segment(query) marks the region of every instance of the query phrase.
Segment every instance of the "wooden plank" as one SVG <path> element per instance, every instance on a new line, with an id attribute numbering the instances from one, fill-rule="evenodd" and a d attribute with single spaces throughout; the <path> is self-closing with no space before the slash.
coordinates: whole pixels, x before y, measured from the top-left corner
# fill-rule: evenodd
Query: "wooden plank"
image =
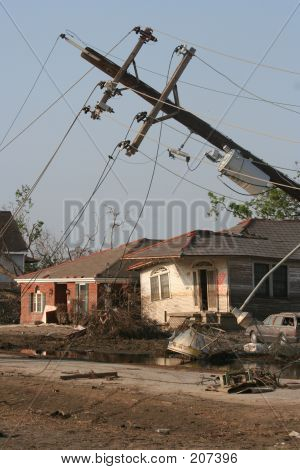
<path id="1" fill-rule="evenodd" d="M 114 371 L 108 372 L 104 372 L 96 373 L 92 371 L 88 373 L 81 373 L 59 376 L 63 380 L 83 379 L 89 379 L 108 378 L 116 378 L 118 377 L 118 373 Z"/>

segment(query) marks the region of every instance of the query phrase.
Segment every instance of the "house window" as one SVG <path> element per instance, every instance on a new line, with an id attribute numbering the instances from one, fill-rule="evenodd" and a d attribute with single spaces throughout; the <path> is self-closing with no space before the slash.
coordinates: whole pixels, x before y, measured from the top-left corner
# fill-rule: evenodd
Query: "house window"
<path id="1" fill-rule="evenodd" d="M 263 277 L 269 270 L 269 264 L 255 263 L 254 266 L 254 280 L 255 286 L 258 284 Z M 269 297 L 270 293 L 270 291 L 269 278 L 267 278 L 257 291 L 256 294 L 257 297 Z"/>
<path id="2" fill-rule="evenodd" d="M 169 273 L 166 268 L 159 268 L 159 269 L 152 272 L 150 279 L 151 297 L 151 301 L 160 300 L 168 298 L 170 298 L 169 275 Z"/>
<path id="3" fill-rule="evenodd" d="M 30 294 L 30 312 L 42 313 L 46 304 L 46 294 L 39 291 Z"/>
<path id="4" fill-rule="evenodd" d="M 288 297 L 288 271 L 287 266 L 282 265 L 276 269 L 266 281 L 260 287 L 257 292 L 255 296 L 262 297 L 266 297 L 283 298 Z M 271 269 L 273 265 L 266 264 L 262 263 L 254 263 L 254 284 L 257 285 L 264 275 Z"/>
<path id="5" fill-rule="evenodd" d="M 287 266 L 281 266 L 275 270 L 273 274 L 273 297 L 279 298 L 282 297 L 287 297 L 288 295 L 288 281 Z"/>
<path id="6" fill-rule="evenodd" d="M 83 283 L 81 284 L 76 284 L 76 294 L 77 306 L 77 310 L 83 313 L 87 313 L 88 311 L 88 284 Z"/>

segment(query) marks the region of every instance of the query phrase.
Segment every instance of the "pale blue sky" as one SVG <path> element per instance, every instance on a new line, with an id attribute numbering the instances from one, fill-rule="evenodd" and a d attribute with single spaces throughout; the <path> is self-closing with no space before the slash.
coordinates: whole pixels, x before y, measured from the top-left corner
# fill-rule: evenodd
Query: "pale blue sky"
<path id="1" fill-rule="evenodd" d="M 163 35 L 161 31 L 222 52 L 254 61 L 259 61 L 289 15 L 297 5 L 296 1 L 233 1 L 134 1 L 33 1 L 7 0 L 2 2 L 41 60 L 44 60 L 58 35 L 68 29 L 73 31 L 86 42 L 106 51 L 135 25 L 152 26 L 159 42 L 144 47 L 137 60 L 138 65 L 166 75 L 171 52 L 180 42 Z M 51 231 L 59 235 L 63 228 L 63 201 L 70 199 L 85 201 L 105 163 L 77 124 L 34 194 L 34 216 L 42 218 Z M 289 141 L 300 141 L 299 130 L 300 115 L 261 102 L 238 99 L 222 123 L 219 129 L 262 158 L 274 164 L 293 167 L 299 158 L 299 144 Z M 22 184 L 32 184 L 72 121 L 72 114 L 64 102 L 60 102 L 27 132 L 0 154 L 2 161 L 0 200 L 3 205 L 13 199 L 15 189 Z M 5 133 L 40 69 L 40 65 L 2 8 L 0 8 L 1 86 L 0 141 Z M 295 71 L 299 74 L 285 73 L 260 67 L 246 86 L 249 90 L 268 99 L 299 105 L 296 109 L 300 113 L 300 68 L 297 49 L 300 42 L 300 9 L 290 22 L 266 58 L 265 63 Z M 115 165 L 115 172 L 127 189 L 127 194 L 111 173 L 95 198 L 96 206 L 102 201 L 111 199 L 123 202 L 129 199 L 143 200 L 152 171 L 152 164 L 129 164 L 124 154 Z M 65 90 L 89 68 L 89 64 L 80 58 L 79 52 L 60 39 L 46 68 L 60 90 Z M 179 88 L 181 104 L 214 125 L 232 101 L 232 97 L 181 84 Z M 207 200 L 207 192 L 184 182 L 173 195 L 177 179 L 158 167 L 150 198 L 183 201 L 189 207 L 192 201 Z M 57 91 L 44 72 L 23 111 L 7 138 L 6 142 L 58 96 Z M 108 155 L 119 141 L 123 139 L 126 130 L 105 116 L 101 121 L 93 121 L 87 116 L 83 116 L 82 121 L 104 154 Z M 181 78 L 199 85 L 233 93 L 239 90 L 194 58 Z M 195 46 L 199 56 L 240 84 L 245 81 L 253 69 L 253 65 L 230 59 Z M 150 109 L 150 105 L 127 91 L 123 97 L 110 102 L 115 110 L 114 117 L 128 125 L 137 112 Z M 230 196 L 238 196 L 221 184 L 214 167 L 202 163 L 197 171 L 186 175 L 190 180 Z M 66 97 L 75 111 L 79 110 L 94 85 L 107 77 L 102 72 L 95 70 Z M 165 129 L 161 141 L 171 147 L 179 146 L 184 139 L 179 133 Z M 138 38 L 134 34 L 113 52 L 119 58 L 125 58 Z M 184 174 L 186 167 L 182 162 L 170 160 L 165 152 L 159 160 L 178 174 Z M 141 69 L 141 78 L 160 90 L 164 84 L 164 79 Z M 154 158 L 156 143 L 145 140 L 140 148 Z M 149 215 L 142 220 L 145 236 L 154 236 Z M 213 227 L 213 223 L 206 218 L 195 222 L 198 227 L 188 225 L 187 229 Z M 202 145 L 190 141 L 186 148 L 194 157 L 200 150 Z M 129 161 L 133 163 L 148 162 L 141 154 L 137 154 Z M 161 237 L 167 235 L 165 224 L 162 220 L 158 230 Z M 157 139 L 158 127 L 152 129 L 148 136 Z M 181 225 L 171 228 L 174 235 L 181 231 Z M 245 131 L 233 126 L 238 126 L 270 136 Z M 170 123 L 182 131 L 186 130 L 174 121 Z M 92 105 L 100 95 L 93 95 Z M 137 124 L 131 136 L 135 135 Z"/>

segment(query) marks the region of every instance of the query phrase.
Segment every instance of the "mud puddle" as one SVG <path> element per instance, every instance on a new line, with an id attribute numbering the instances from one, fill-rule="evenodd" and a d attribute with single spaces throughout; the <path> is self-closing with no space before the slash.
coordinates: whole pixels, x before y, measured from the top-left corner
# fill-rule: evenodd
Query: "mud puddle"
<path id="1" fill-rule="evenodd" d="M 235 359 L 229 358 L 224 361 L 224 358 L 219 358 L 219 362 L 215 360 L 212 364 L 206 360 L 191 360 L 182 357 L 169 355 L 157 357 L 150 354 L 132 353 L 109 353 L 94 351 L 87 351 L 83 352 L 73 351 L 47 351 L 28 349 L 21 349 L 20 353 L 30 358 L 43 358 L 47 359 L 76 360 L 109 363 L 119 363 L 163 366 L 170 367 L 179 366 L 196 369 L 202 372 L 223 373 L 227 371 L 235 371 L 243 368 L 266 368 L 277 375 L 280 371 L 280 378 L 293 379 L 300 379 L 300 360 L 288 365 L 266 362 L 263 358 L 243 359 Z"/>

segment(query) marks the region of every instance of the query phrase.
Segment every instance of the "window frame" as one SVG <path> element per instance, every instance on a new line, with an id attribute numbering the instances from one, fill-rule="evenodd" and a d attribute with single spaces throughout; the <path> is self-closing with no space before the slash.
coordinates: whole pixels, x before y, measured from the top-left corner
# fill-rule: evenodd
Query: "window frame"
<path id="1" fill-rule="evenodd" d="M 270 275 L 268 285 L 268 295 L 260 295 L 256 292 L 255 297 L 265 299 L 270 299 L 268 298 L 277 299 L 288 299 L 289 297 L 289 266 L 283 263 L 282 267 L 285 267 L 286 271 L 286 296 L 280 296 L 274 295 L 274 280 L 273 273 Z M 255 278 L 255 265 L 259 264 L 268 266 L 268 271 L 275 266 L 274 262 L 253 261 L 253 265 L 252 274 L 252 278 L 253 288 L 256 287 Z"/>
<path id="2" fill-rule="evenodd" d="M 171 297 L 170 278 L 170 274 L 169 270 L 165 267 L 159 267 L 151 272 L 150 277 L 150 294 L 151 302 L 161 301 L 163 300 L 170 299 Z M 167 288 L 168 286 L 168 295 L 166 296 L 162 296 L 163 289 L 162 288 L 162 284 L 161 277 L 165 275 L 169 276 L 168 277 Z M 152 282 L 153 279 L 157 279 L 158 289 L 158 296 L 153 296 L 154 292 L 152 288 Z"/>
<path id="3" fill-rule="evenodd" d="M 38 291 L 30 293 L 30 313 L 36 313 L 40 314 L 44 312 L 44 310 L 46 303 L 46 296 L 45 292 Z"/>

